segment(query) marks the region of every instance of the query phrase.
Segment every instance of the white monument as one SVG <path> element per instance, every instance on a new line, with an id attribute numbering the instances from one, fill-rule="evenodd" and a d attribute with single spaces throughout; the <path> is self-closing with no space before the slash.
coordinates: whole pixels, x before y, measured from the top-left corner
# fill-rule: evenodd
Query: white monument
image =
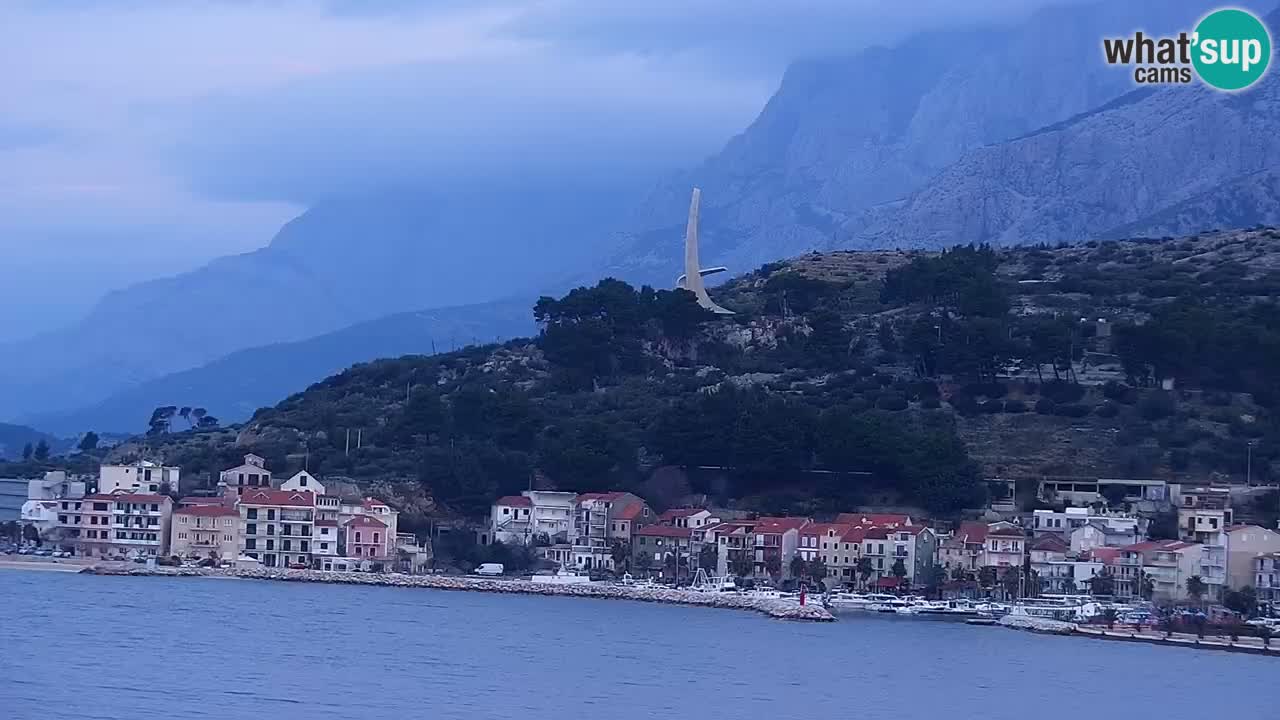
<path id="1" fill-rule="evenodd" d="M 705 269 L 701 269 L 698 255 L 698 228 L 700 204 L 700 189 L 693 188 L 685 240 L 685 273 L 676 280 L 676 287 L 693 292 L 699 305 L 704 308 L 720 315 L 733 315 L 732 311 L 718 305 L 708 295 L 703 280 L 704 276 L 727 271 L 727 268 L 722 266 Z"/>

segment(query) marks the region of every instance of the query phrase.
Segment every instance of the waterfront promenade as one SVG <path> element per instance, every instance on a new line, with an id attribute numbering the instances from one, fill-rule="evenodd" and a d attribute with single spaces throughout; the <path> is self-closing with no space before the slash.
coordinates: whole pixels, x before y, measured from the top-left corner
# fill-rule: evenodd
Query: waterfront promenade
<path id="1" fill-rule="evenodd" d="M 375 586 L 481 592 L 560 596 L 625 600 L 755 611 L 776 619 L 824 622 L 834 621 L 834 617 L 826 608 L 814 603 L 802 605 L 793 601 L 754 597 L 736 593 L 700 592 L 691 590 L 610 583 L 554 584 L 518 579 L 500 579 L 466 576 L 333 572 L 309 570 L 184 568 L 160 567 L 150 568 L 120 564 L 97 564 L 81 571 L 99 575 L 187 577 L 231 577 L 244 579 Z"/>

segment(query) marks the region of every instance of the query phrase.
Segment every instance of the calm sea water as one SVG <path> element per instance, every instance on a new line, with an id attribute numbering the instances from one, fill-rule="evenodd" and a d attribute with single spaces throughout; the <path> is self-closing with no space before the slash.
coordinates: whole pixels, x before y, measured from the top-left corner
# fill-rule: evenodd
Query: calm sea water
<path id="1" fill-rule="evenodd" d="M 285 720 L 442 718 L 495 719 L 814 718 L 860 715 L 904 720 L 954 718 L 1065 720 L 1083 717 L 1280 718 L 1274 690 L 1280 675 L 1280 659 L 1055 637 L 947 623 L 868 616 L 822 625 L 786 623 L 743 612 L 612 601 L 206 579 L 114 578 L 0 569 L 0 718 Z"/>

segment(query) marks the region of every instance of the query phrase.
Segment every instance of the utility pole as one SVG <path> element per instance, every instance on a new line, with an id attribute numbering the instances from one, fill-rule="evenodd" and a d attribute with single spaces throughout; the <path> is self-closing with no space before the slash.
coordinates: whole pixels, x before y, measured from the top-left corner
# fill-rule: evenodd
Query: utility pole
<path id="1" fill-rule="evenodd" d="M 1251 472 L 1251 463 L 1252 449 L 1256 442 L 1256 440 L 1250 440 L 1246 442 L 1247 452 L 1246 484 L 1252 487 Z"/>
<path id="2" fill-rule="evenodd" d="M 345 443 L 344 456 L 349 456 L 350 446 L 350 427 L 346 431 L 346 438 Z"/>

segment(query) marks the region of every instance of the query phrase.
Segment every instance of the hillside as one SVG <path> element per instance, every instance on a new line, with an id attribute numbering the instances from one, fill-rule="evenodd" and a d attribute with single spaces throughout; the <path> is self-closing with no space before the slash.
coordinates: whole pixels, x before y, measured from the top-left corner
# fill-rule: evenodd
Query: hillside
<path id="1" fill-rule="evenodd" d="M 739 314 L 730 318 L 710 317 L 681 292 L 638 290 L 612 279 L 536 305 L 540 337 L 434 356 L 408 356 L 358 365 L 254 415 L 242 428 L 140 438 L 116 448 L 114 456 L 159 455 L 193 475 L 216 470 L 249 449 L 265 456 L 279 473 L 307 463 L 312 472 L 350 477 L 420 506 L 478 515 L 493 497 L 529 486 L 639 489 L 662 504 L 696 493 L 766 511 L 825 512 L 870 500 L 918 505 L 943 515 L 982 502 L 988 477 L 1090 476 L 1241 477 L 1251 439 L 1253 479 L 1280 477 L 1276 387 L 1280 387 L 1280 230 L 1261 229 L 1207 234 L 1177 240 L 1092 242 L 1076 247 L 953 250 L 940 254 L 898 251 L 813 254 L 765 266 L 716 289 L 717 300 Z M 685 473 L 657 469 L 672 465 L 701 469 Z"/>

